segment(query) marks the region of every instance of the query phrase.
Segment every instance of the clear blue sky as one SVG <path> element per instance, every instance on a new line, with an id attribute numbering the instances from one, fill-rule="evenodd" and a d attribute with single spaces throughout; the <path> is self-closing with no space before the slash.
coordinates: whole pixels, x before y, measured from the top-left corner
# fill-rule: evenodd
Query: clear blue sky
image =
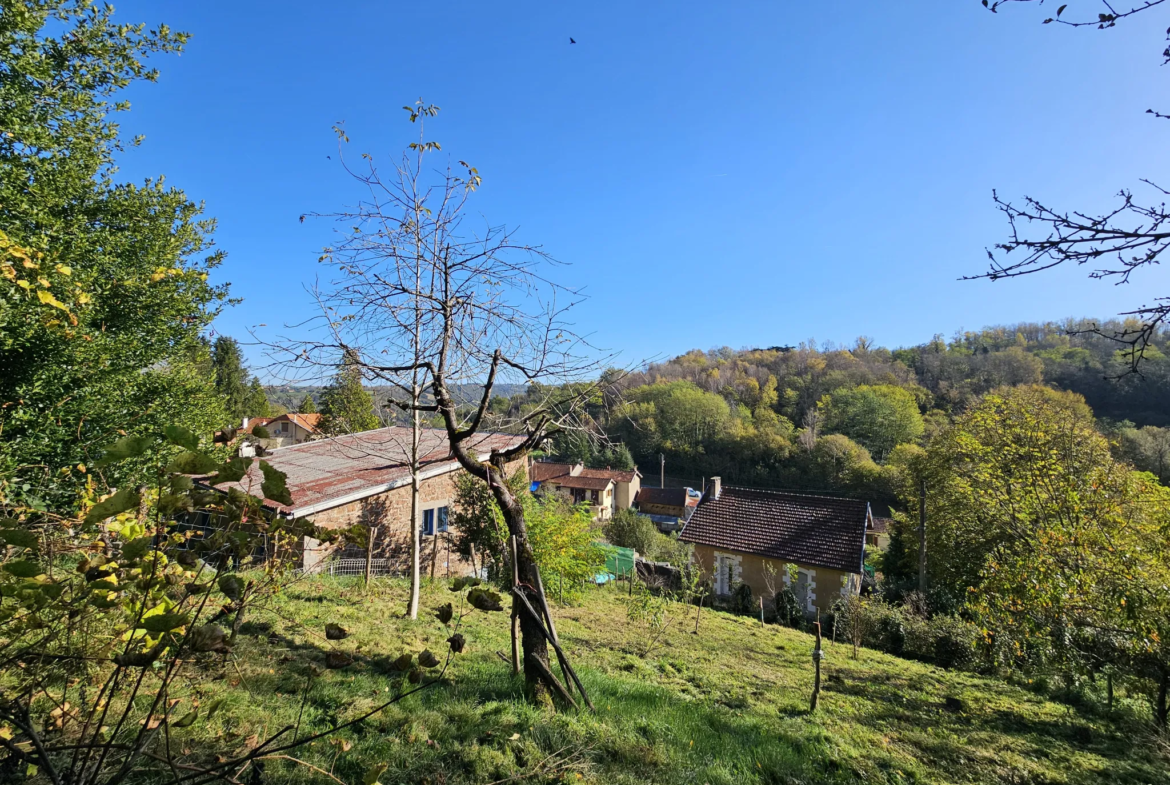
<path id="1" fill-rule="evenodd" d="M 1125 288 L 1090 281 L 1076 268 L 998 284 L 955 280 L 986 265 L 985 248 L 1004 237 L 1005 224 L 990 202 L 993 187 L 1006 196 L 1035 195 L 1069 207 L 1105 207 L 1118 190 L 1167 171 L 1166 125 L 1143 114 L 1148 107 L 1170 110 L 1160 55 L 1168 16 L 1156 10 L 1109 32 L 1040 25 L 1049 9 L 1025 5 L 992 16 L 976 0 L 869 2 L 591 2 L 273 3 L 136 0 L 116 6 L 123 21 L 164 22 L 194 35 L 184 55 L 159 59 L 160 82 L 133 87 L 125 131 L 146 134 L 146 143 L 123 158 L 122 174 L 133 181 L 162 172 L 219 220 L 218 243 L 229 255 L 220 275 L 245 302 L 217 320 L 217 331 L 244 338 L 248 325 L 296 322 L 312 310 L 302 286 L 320 272 L 316 259 L 332 228 L 297 216 L 351 204 L 359 194 L 336 164 L 333 124 L 344 120 L 354 152 L 394 153 L 411 140 L 402 106 L 421 96 L 443 108 L 430 133 L 453 158 L 473 162 L 484 177 L 477 208 L 494 223 L 508 223 L 567 263 L 562 280 L 588 285 L 589 303 L 577 314 L 578 327 L 631 362 L 709 346 L 763 346 L 808 340 L 847 342 L 862 334 L 894 347 L 989 324 L 1080 315 L 1107 316 L 1153 298 L 1169 281 L 1160 270 Z M 1097 10 L 1091 0 L 1071 0 L 1070 9 Z"/>

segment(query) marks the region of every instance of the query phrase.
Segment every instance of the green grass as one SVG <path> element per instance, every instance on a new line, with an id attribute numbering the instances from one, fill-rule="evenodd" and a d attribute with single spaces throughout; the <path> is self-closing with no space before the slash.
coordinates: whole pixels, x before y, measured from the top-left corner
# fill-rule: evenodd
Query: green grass
<path id="1" fill-rule="evenodd" d="M 561 713 L 525 702 L 521 682 L 495 652 L 509 650 L 507 614 L 473 614 L 463 622 L 469 650 L 457 657 L 443 682 L 338 735 L 353 746 L 343 753 L 326 738 L 291 754 L 354 784 L 373 763 L 389 764 L 382 783 L 580 782 L 585 783 L 936 783 L 1093 783 L 1161 785 L 1170 781 L 1170 767 L 1150 751 L 1135 720 L 1076 710 L 1002 681 L 946 670 L 866 650 L 854 662 L 850 646 L 827 645 L 826 684 L 817 713 L 807 713 L 812 681 L 811 636 L 704 609 L 699 635 L 694 635 L 694 608 L 684 609 L 649 659 L 640 656 L 649 634 L 627 622 L 619 590 L 589 589 L 580 607 L 554 608 L 559 634 L 599 710 Z M 196 758 L 213 750 L 229 752 L 295 721 L 304 703 L 302 731 L 323 731 L 384 701 L 400 682 L 379 669 L 381 659 L 428 647 L 442 657 L 448 632 L 433 616 L 434 609 L 454 596 L 441 584 L 426 587 L 419 621 L 401 619 L 406 587 L 398 581 L 380 582 L 370 592 L 350 580 L 306 579 L 290 587 L 268 611 L 255 613 L 229 664 L 202 676 L 193 667 L 188 700 L 227 699 L 213 720 L 174 734 L 172 743 Z M 264 782 L 331 782 L 326 776 L 289 760 L 267 760 Z M 356 656 L 356 664 L 312 677 L 334 645 Z M 326 642 L 323 631 L 327 622 L 338 622 L 352 633 L 345 641 Z M 962 713 L 945 710 L 948 695 L 964 701 Z"/>

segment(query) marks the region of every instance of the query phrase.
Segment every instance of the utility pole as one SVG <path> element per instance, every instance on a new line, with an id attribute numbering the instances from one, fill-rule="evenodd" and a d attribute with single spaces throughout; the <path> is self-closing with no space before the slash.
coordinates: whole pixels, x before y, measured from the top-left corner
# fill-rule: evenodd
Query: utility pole
<path id="1" fill-rule="evenodd" d="M 664 454 L 660 454 L 660 488 L 665 488 L 665 461 Z"/>
<path id="2" fill-rule="evenodd" d="M 927 565 L 926 536 L 926 479 L 921 477 L 919 492 L 919 525 L 918 529 L 919 549 L 919 567 L 918 590 L 925 595 L 927 588 L 927 574 L 926 569 Z"/>

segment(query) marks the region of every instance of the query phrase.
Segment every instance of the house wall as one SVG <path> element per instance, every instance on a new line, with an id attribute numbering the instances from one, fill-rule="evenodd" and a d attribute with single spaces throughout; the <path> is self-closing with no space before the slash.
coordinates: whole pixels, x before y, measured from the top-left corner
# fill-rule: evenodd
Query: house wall
<path id="1" fill-rule="evenodd" d="M 595 520 L 607 520 L 612 517 L 614 498 L 614 486 L 610 485 L 607 489 L 598 492 L 598 500 L 596 504 L 592 501 L 592 490 L 583 490 L 585 497 L 585 502 L 590 508 Z M 572 502 L 574 489 L 562 486 L 554 480 L 544 482 L 542 486 L 552 490 Z"/>
<path id="2" fill-rule="evenodd" d="M 757 555 L 717 549 L 704 545 L 695 545 L 693 557 L 707 579 L 713 582 L 715 558 L 717 554 L 725 554 L 733 560 L 736 572 L 735 581 L 749 584 L 754 597 L 770 598 L 764 565 L 769 562 L 776 570 L 775 582 L 778 591 L 785 585 L 786 565 L 790 562 L 762 557 Z M 809 587 L 805 611 L 809 615 L 814 615 L 818 608 L 823 614 L 829 612 L 836 601 L 847 594 L 856 594 L 859 589 L 859 575 L 820 567 L 796 564 Z M 802 592 L 793 587 L 799 597 Z"/>
<path id="3" fill-rule="evenodd" d="M 669 505 L 655 504 L 639 503 L 638 507 L 639 511 L 647 514 L 679 517 L 680 518 L 684 517 L 685 507 L 678 505 Z"/>
<path id="4" fill-rule="evenodd" d="M 300 425 L 290 421 L 284 421 L 266 426 L 269 431 L 271 437 L 290 444 L 298 444 L 308 440 L 312 436 L 312 432 Z M 276 430 L 282 428 L 284 430 Z"/>
<path id="5" fill-rule="evenodd" d="M 637 494 L 640 489 L 640 479 L 636 474 L 630 483 L 616 483 L 616 505 L 617 509 L 627 509 L 633 506 Z"/>
<path id="6" fill-rule="evenodd" d="M 410 568 L 411 536 L 411 485 L 407 485 L 308 516 L 318 526 L 328 529 L 341 529 L 357 525 L 378 527 L 373 557 L 388 559 L 392 570 L 408 572 Z M 436 577 L 470 575 L 473 571 L 473 565 L 453 551 L 452 531 L 421 537 L 420 563 L 423 574 L 429 575 L 431 563 L 434 557 Z M 444 506 L 454 509 L 456 479 L 463 470 L 456 470 L 420 481 L 419 508 L 420 531 L 423 511 Z M 303 560 L 303 569 L 311 569 L 330 557 L 334 549 L 307 538 Z M 522 463 L 515 462 L 507 467 L 509 474 L 515 471 Z"/>

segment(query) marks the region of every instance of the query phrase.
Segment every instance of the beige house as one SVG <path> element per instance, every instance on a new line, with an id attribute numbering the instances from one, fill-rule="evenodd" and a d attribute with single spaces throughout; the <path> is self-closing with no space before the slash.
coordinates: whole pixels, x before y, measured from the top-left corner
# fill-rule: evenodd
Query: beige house
<path id="1" fill-rule="evenodd" d="M 873 519 L 867 501 L 733 487 L 722 488 L 720 478 L 713 477 L 703 498 L 679 538 L 694 545 L 694 558 L 714 587 L 716 596 L 729 596 L 739 584 L 748 584 L 754 597 L 770 598 L 773 589 L 791 588 L 808 616 L 829 611 L 838 598 L 860 592 L 867 532 Z"/>
<path id="2" fill-rule="evenodd" d="M 268 420 L 265 426 L 268 431 L 272 444 L 265 445 L 274 448 L 303 443 L 320 435 L 319 426 L 322 414 L 316 413 L 306 414 L 296 413 L 288 413 Z"/>
<path id="3" fill-rule="evenodd" d="M 631 508 L 640 489 L 641 475 L 636 468 L 632 470 L 590 469 L 579 463 L 573 464 L 538 461 L 529 466 L 529 478 L 534 486 L 560 493 L 571 499 L 575 503 L 589 505 L 595 520 L 608 520 L 617 510 Z"/>
<path id="4" fill-rule="evenodd" d="M 409 568 L 411 525 L 411 474 L 408 460 L 412 429 L 398 426 L 306 442 L 273 450 L 264 460 L 286 474 L 292 505 L 266 499 L 264 505 L 288 517 L 307 517 L 322 528 L 339 529 L 357 525 L 377 528 L 373 557 L 388 571 L 404 572 Z M 451 454 L 445 429 L 423 430 L 419 520 L 422 534 L 422 570 L 441 576 L 470 574 L 474 567 L 452 550 L 448 522 L 456 495 L 455 480 L 463 470 Z M 486 461 L 494 451 L 507 450 L 524 440 L 520 435 L 482 434 L 469 447 Z M 309 571 L 322 568 L 336 553 L 334 548 L 311 538 L 305 538 L 302 567 Z M 256 461 L 242 481 L 216 486 L 223 491 L 234 485 L 259 496 L 262 476 Z M 523 465 L 520 458 L 508 467 L 511 472 Z"/>

